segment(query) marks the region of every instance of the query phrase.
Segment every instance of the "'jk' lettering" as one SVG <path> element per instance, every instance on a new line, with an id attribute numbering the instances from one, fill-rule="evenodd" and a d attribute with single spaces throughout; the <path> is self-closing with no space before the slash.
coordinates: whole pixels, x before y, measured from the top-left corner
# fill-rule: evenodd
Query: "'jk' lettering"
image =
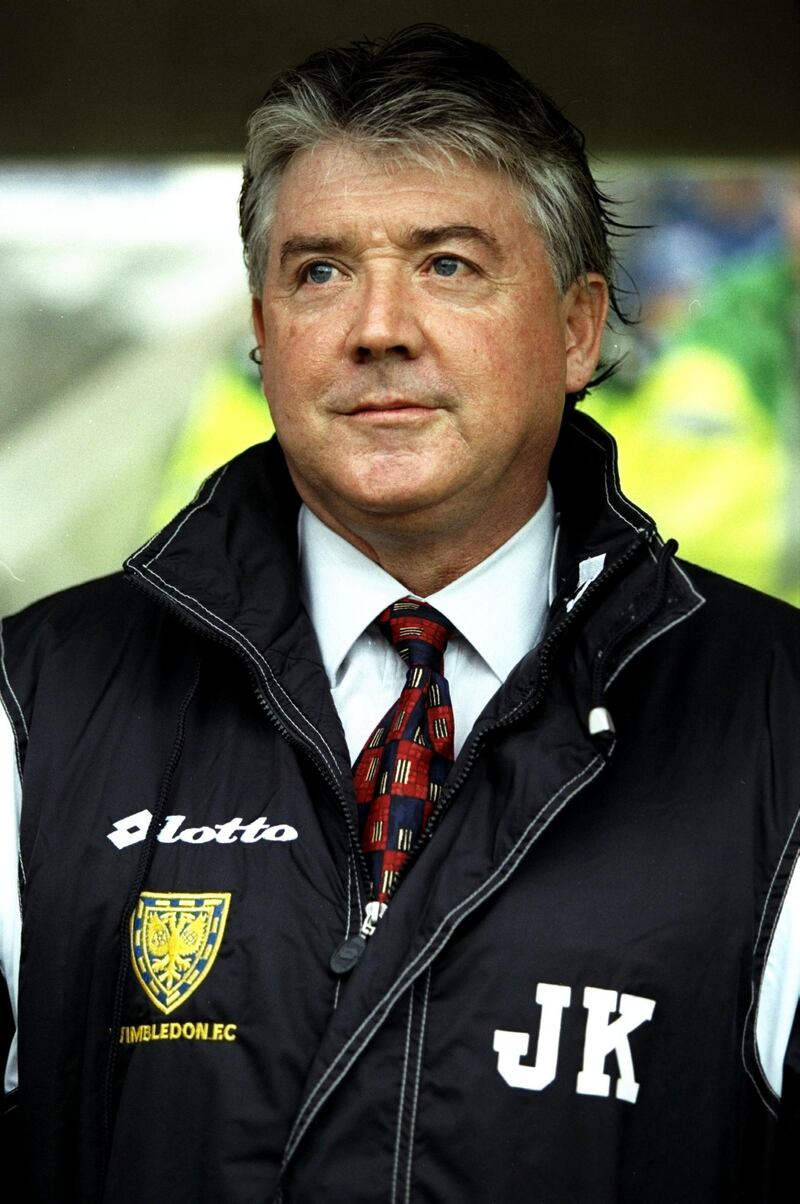
<path id="1" fill-rule="evenodd" d="M 611 1078 L 606 1065 L 611 1054 L 615 1054 L 617 1073 L 615 1092 L 616 1099 L 636 1103 L 640 1084 L 636 1081 L 629 1039 L 631 1033 L 652 1018 L 656 1001 L 644 997 L 588 986 L 583 993 L 583 1005 L 586 1011 L 582 1068 L 577 1075 L 576 1094 L 609 1097 L 611 1089 Z M 534 1000 L 540 1009 L 539 1029 L 534 1063 L 523 1063 L 529 1052 L 531 1036 L 528 1032 L 495 1029 L 493 1047 L 498 1056 L 496 1069 L 510 1087 L 539 1092 L 556 1080 L 563 1014 L 571 1002 L 571 989 L 564 985 L 538 983 Z"/>

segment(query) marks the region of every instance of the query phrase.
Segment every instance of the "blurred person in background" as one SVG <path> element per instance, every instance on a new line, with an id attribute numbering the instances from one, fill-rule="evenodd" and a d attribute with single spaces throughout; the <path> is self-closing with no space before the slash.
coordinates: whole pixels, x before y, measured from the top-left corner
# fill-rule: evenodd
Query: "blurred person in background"
<path id="1" fill-rule="evenodd" d="M 277 434 L 215 471 L 193 501 L 127 561 L 124 572 L 36 603 L 2 627 L 0 959 L 16 1029 L 4 1072 L 9 1113 L 17 1121 L 16 1167 L 30 1201 L 209 1202 L 581 1200 L 651 1204 L 786 1200 L 799 1126 L 800 834 L 798 830 L 800 625 L 794 609 L 677 559 L 649 516 L 620 491 L 613 440 L 574 404 L 607 373 L 597 366 L 608 307 L 619 312 L 608 234 L 614 223 L 589 171 L 581 135 L 546 96 L 491 49 L 436 26 L 321 52 L 277 80 L 251 119 L 240 211 L 262 380 Z"/>
<path id="2" fill-rule="evenodd" d="M 693 225 L 687 213 L 653 241 L 642 261 L 632 255 L 631 266 L 637 286 L 641 278 L 645 355 L 635 334 L 636 376 L 622 387 L 615 381 L 593 402 L 592 413 L 613 431 L 619 445 L 625 486 L 679 537 L 686 555 L 761 589 L 800 605 L 800 178 L 794 173 L 775 180 L 771 189 L 743 187 L 741 179 L 717 181 L 710 197 L 725 200 Z M 734 209 L 730 191 L 739 187 L 743 197 Z"/>

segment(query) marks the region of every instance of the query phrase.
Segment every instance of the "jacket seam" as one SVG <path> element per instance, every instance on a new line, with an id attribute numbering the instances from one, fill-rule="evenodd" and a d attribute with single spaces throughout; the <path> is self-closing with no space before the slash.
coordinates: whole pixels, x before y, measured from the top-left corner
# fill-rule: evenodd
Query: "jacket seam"
<path id="1" fill-rule="evenodd" d="M 359 926 L 359 931 L 362 925 L 364 917 L 363 912 L 363 906 L 361 896 L 361 892 L 358 888 L 359 884 L 359 877 L 358 868 L 351 848 L 348 848 L 348 856 L 349 866 L 352 870 L 353 878 L 353 883 L 355 887 L 355 897 L 358 910 Z"/>
<path id="2" fill-rule="evenodd" d="M 351 927 L 352 889 L 351 877 L 352 871 L 352 855 L 348 848 L 347 861 L 347 885 L 346 908 L 346 923 L 345 927 L 344 942 L 349 939 Z M 340 975 L 337 981 L 334 996 L 333 1009 L 337 1009 L 342 986 L 342 979 Z"/>
<path id="3" fill-rule="evenodd" d="M 3 635 L 3 621 L 0 619 L 0 665 L 2 666 L 3 674 L 10 696 L 16 705 L 18 711 L 23 732 L 27 741 L 29 737 L 29 730 L 25 718 L 24 711 L 12 686 L 7 670 L 5 658 L 5 647 Z M 22 777 L 22 767 L 15 724 L 10 715 L 6 711 L 15 737 L 15 746 L 20 773 Z"/>
<path id="4" fill-rule="evenodd" d="M 16 849 L 17 855 L 18 877 L 16 893 L 20 919 L 21 923 L 23 910 L 22 887 L 27 881 L 22 853 L 21 834 L 21 823 L 19 819 L 16 825 L 17 833 L 17 842 Z M 0 701 L 2 705 L 15 741 L 15 755 L 21 795 L 22 792 L 22 772 L 19 766 L 19 754 L 16 745 L 16 732 L 1 694 Z"/>
<path id="5" fill-rule="evenodd" d="M 323 759 L 333 776 L 338 776 L 334 755 L 321 733 L 297 707 L 277 680 L 264 656 L 250 640 L 193 596 L 169 584 L 152 568 L 147 568 L 147 572 L 132 564 L 131 569 L 146 579 L 157 579 L 151 582 L 157 590 L 167 596 L 178 595 L 187 601 L 182 604 L 192 613 L 191 606 L 185 606 L 187 602 L 192 603 L 206 614 L 194 613 L 203 621 L 241 647 L 250 657 L 259 669 L 264 684 L 275 706 L 301 739 L 308 739 Z M 271 681 L 313 733 L 320 738 L 331 759 L 326 756 L 321 746 L 287 713 L 272 689 Z"/>
<path id="6" fill-rule="evenodd" d="M 390 1204 L 397 1204 L 397 1191 L 402 1140 L 403 1114 L 405 1099 L 413 1020 L 415 991 L 411 990 L 409 994 L 409 1002 L 405 1046 L 400 1090 L 398 1102 L 396 1134 L 391 1189 Z"/>
<path id="7" fill-rule="evenodd" d="M 689 587 L 698 599 L 697 604 L 690 610 L 675 617 L 673 621 L 664 627 L 658 629 L 633 647 L 625 658 L 616 668 L 606 683 L 605 689 L 608 689 L 618 675 L 630 662 L 633 658 L 654 640 L 690 617 L 706 602 L 705 597 L 699 593 L 680 565 L 676 565 L 677 570 L 682 573 Z M 506 714 L 506 722 L 512 722 L 519 710 L 527 705 L 529 699 L 523 698 Z"/>
<path id="8" fill-rule="evenodd" d="M 417 1048 L 417 1060 L 412 1107 L 412 1112 L 409 1126 L 408 1143 L 408 1151 L 405 1188 L 405 1204 L 411 1204 L 411 1191 L 413 1160 L 413 1154 L 422 1065 L 423 1049 L 426 1029 L 432 967 L 429 963 L 427 971 Z"/>
<path id="9" fill-rule="evenodd" d="M 766 1076 L 759 1054 L 756 1033 L 756 1028 L 759 1004 L 757 979 L 753 973 L 751 977 L 751 998 L 743 1027 L 741 1049 L 742 1063 L 763 1104 L 773 1116 L 777 1118 L 777 1113 L 760 1088 L 764 1087 L 772 1099 L 779 1103 L 780 1097 L 772 1088 Z M 772 899 L 773 889 L 788 849 L 794 838 L 800 818 L 800 811 L 798 811 L 775 867 L 766 896 L 761 915 L 753 948 L 753 957 L 754 961 L 761 938 L 767 911 Z M 766 964 L 769 950 L 782 909 L 782 904 L 786 892 L 784 891 L 771 928 L 761 967 L 761 974 Z M 746 1046 L 751 1028 L 753 1057 L 762 1084 L 758 1083 L 748 1067 Z M 790 874 L 787 880 L 787 889 L 791 878 Z M 751 1013 L 753 1017 L 752 1026 L 750 1021 Z"/>
<path id="10" fill-rule="evenodd" d="M 287 1165 L 300 1139 L 319 1109 L 347 1072 L 360 1051 L 356 1050 L 323 1092 L 325 1085 L 366 1028 L 376 1021 L 372 1028 L 373 1033 L 390 1009 L 417 974 L 425 970 L 425 962 L 417 972 L 417 965 L 430 954 L 430 961 L 450 936 L 457 921 L 462 919 L 503 884 L 515 869 L 517 864 L 580 788 L 582 778 L 592 780 L 605 764 L 603 756 L 597 753 L 586 766 L 561 786 L 541 808 L 530 822 L 502 863 L 487 880 L 443 917 L 433 935 L 391 987 L 363 1020 L 341 1049 L 315 1087 L 297 1117 L 285 1149 L 283 1167 Z M 531 833 L 549 807 L 551 812 L 531 837 Z"/>
<path id="11" fill-rule="evenodd" d="M 23 780 L 23 765 L 17 729 L 9 711 L 3 694 L 0 690 L 0 700 L 14 740 L 14 752 L 21 793 Z M 22 887 L 27 880 L 22 852 L 21 833 L 21 823 L 17 821 L 17 863 L 19 872 L 17 886 L 17 899 L 21 921 L 23 908 L 22 895 Z M 2 637 L 2 620 L 0 620 L 0 662 L 5 680 L 12 697 L 20 710 L 20 716 L 24 727 L 25 721 L 19 702 L 13 690 L 6 670 L 3 638 Z"/>
<path id="12" fill-rule="evenodd" d="M 668 632 L 690 617 L 706 603 L 706 598 L 697 591 L 693 584 L 680 566 L 675 566 L 684 576 L 697 601 L 691 609 L 675 617 L 670 623 L 654 631 L 631 649 L 629 653 L 616 667 L 606 683 L 606 689 L 609 688 L 619 674 L 630 662 L 636 656 L 655 640 Z"/>
<path id="13" fill-rule="evenodd" d="M 768 963 L 776 931 L 783 912 L 786 900 L 786 895 L 800 864 L 800 849 L 795 854 L 790 871 L 787 876 L 786 887 L 782 893 L 780 903 L 776 910 L 775 918 L 772 924 L 763 957 L 761 979 Z M 757 1037 L 758 1021 L 761 1005 L 761 994 L 760 989 L 756 995 L 756 1000 L 753 1022 L 754 1046 L 755 1057 L 761 1073 L 766 1083 L 769 1084 L 769 1080 L 764 1069 L 759 1052 Z M 781 1098 L 770 1086 L 770 1090 L 777 1100 Z M 797 816 L 793 830 L 797 821 Z"/>
<path id="14" fill-rule="evenodd" d="M 164 587 L 164 592 L 177 594 L 198 606 L 202 610 L 219 624 L 216 630 L 223 633 L 227 632 L 243 650 L 247 651 L 257 663 L 264 666 L 266 673 L 260 672 L 265 684 L 270 692 L 270 696 L 278 709 L 299 734 L 304 734 L 298 722 L 291 719 L 271 689 L 270 682 L 276 688 L 305 723 L 317 735 L 335 763 L 334 753 L 322 733 L 317 730 L 308 717 L 289 696 L 275 676 L 269 662 L 260 650 L 239 629 L 228 622 L 192 594 L 189 594 L 166 582 L 152 567 L 149 571 Z M 316 744 L 318 750 L 322 755 L 322 748 Z"/>
<path id="15" fill-rule="evenodd" d="M 212 500 L 217 487 L 227 472 L 229 464 L 225 464 L 220 471 L 207 497 L 201 502 L 197 501 L 202 491 L 208 483 L 207 477 L 198 488 L 187 512 L 165 544 L 145 563 L 145 567 L 149 567 L 166 549 L 188 520 Z M 159 536 L 160 530 L 154 533 L 137 551 L 130 559 L 141 556 Z"/>
<path id="16" fill-rule="evenodd" d="M 23 775 L 23 769 L 16 729 L 2 693 L 0 693 L 0 704 L 7 721 L 9 729 L 12 735 L 14 743 L 14 760 L 16 767 L 17 774 L 21 784 Z"/>
<path id="17" fill-rule="evenodd" d="M 707 601 L 706 597 L 702 595 L 681 563 L 673 558 L 672 565 L 682 575 L 686 583 L 694 595 L 703 603 Z"/>
<path id="18" fill-rule="evenodd" d="M 263 654 L 243 633 L 223 619 L 194 596 L 169 585 L 154 569 L 150 568 L 150 572 L 161 582 L 167 591 L 172 590 L 194 603 L 221 625 L 217 630 L 225 630 L 237 637 L 242 648 L 246 650 L 263 665 L 269 677 L 262 675 L 273 700 L 287 720 L 292 723 L 286 711 L 281 705 L 269 685 L 270 681 L 313 733 L 317 735 L 331 759 L 329 766 L 335 774 L 335 756 L 319 730 L 297 706 L 281 685 Z M 295 721 L 293 725 L 299 733 L 303 734 L 300 726 Z M 324 756 L 321 745 L 314 744 L 318 751 Z"/>
<path id="19" fill-rule="evenodd" d="M 632 513 L 639 516 L 644 522 L 644 530 L 649 526 L 648 516 L 618 490 L 615 483 L 615 478 L 618 474 L 618 461 L 616 447 L 612 442 L 610 450 L 611 482 L 614 486 L 613 492 L 615 500 L 626 503 Z M 630 517 L 623 514 L 612 502 L 609 487 L 609 474 L 606 470 L 602 472 L 605 496 L 609 507 L 618 517 L 635 531 L 640 532 L 643 528 L 637 527 Z M 576 424 L 573 429 L 579 436 L 588 440 L 599 450 L 605 458 L 607 450 L 594 436 L 589 430 L 584 430 L 582 426 Z"/>

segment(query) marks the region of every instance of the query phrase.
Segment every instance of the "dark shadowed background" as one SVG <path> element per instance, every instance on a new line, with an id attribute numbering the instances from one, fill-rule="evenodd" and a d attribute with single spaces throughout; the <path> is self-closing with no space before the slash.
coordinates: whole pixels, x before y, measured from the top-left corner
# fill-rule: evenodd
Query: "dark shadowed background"
<path id="1" fill-rule="evenodd" d="M 556 97 L 598 152 L 619 154 L 762 155 L 794 154 L 798 148 L 798 55 L 800 16 L 794 0 L 619 0 L 605 4 L 581 0 L 516 3 L 505 0 L 433 0 L 427 3 L 357 0 L 142 0 L 138 4 L 114 0 L 40 0 L 6 7 L 0 82 L 0 142 L 4 154 L 18 156 L 141 156 L 240 152 L 243 122 L 272 74 L 331 41 L 384 33 L 415 21 L 437 21 L 494 44 Z"/>

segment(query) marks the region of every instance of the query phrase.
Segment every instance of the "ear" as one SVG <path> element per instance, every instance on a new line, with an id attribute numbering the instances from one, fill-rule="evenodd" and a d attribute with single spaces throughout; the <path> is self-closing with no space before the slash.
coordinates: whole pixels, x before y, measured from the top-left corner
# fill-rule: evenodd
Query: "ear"
<path id="1" fill-rule="evenodd" d="M 253 327 L 257 343 L 263 354 L 264 340 L 264 328 L 263 305 L 261 298 L 254 295 L 251 298 L 251 311 Z"/>
<path id="2" fill-rule="evenodd" d="M 566 390 L 568 394 L 580 392 L 587 386 L 597 366 L 609 303 L 608 286 L 605 278 L 598 273 L 590 272 L 570 286 L 562 300 L 565 336 L 566 366 Z"/>

